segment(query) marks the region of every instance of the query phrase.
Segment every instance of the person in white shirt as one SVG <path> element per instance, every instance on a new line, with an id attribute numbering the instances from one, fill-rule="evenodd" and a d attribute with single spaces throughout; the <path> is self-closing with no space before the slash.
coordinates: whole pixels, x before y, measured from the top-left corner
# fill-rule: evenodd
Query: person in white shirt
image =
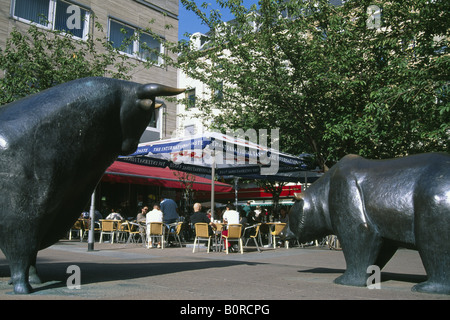
<path id="1" fill-rule="evenodd" d="M 163 222 L 163 214 L 161 210 L 160 209 L 159 205 L 154 205 L 153 208 L 153 210 L 147 213 L 146 216 L 147 234 L 147 238 L 149 239 L 148 243 L 148 247 L 152 246 L 151 242 L 152 242 L 149 237 L 150 229 L 150 223 L 153 222 Z M 160 243 L 158 243 L 158 248 L 160 245 Z"/>
<path id="2" fill-rule="evenodd" d="M 240 219 L 239 214 L 235 209 L 234 211 L 234 206 L 230 204 L 228 204 L 227 203 L 226 210 L 223 215 L 223 219 L 225 223 L 230 224 L 238 224 L 240 223 Z"/>
<path id="3" fill-rule="evenodd" d="M 159 205 L 154 205 L 152 210 L 146 214 L 146 222 L 147 224 L 151 222 L 163 222 L 163 214 L 161 210 L 160 209 Z"/>
<path id="4" fill-rule="evenodd" d="M 110 214 L 104 219 L 109 220 L 126 220 L 118 213 L 114 211 L 116 210 L 112 209 Z"/>
<path id="5" fill-rule="evenodd" d="M 232 204 L 228 203 L 226 206 L 226 210 L 223 215 L 223 219 L 224 223 L 229 224 L 239 224 L 240 222 L 240 218 L 239 214 L 235 209 L 235 208 Z M 223 232 L 222 230 L 222 235 L 228 236 L 228 230 L 224 230 Z M 229 250 L 231 248 L 232 251 L 235 251 L 229 242 L 228 243 Z"/>

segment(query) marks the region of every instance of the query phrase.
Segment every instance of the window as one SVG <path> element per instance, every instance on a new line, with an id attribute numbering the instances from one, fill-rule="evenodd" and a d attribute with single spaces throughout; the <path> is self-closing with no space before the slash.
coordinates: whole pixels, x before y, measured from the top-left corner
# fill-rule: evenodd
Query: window
<path id="1" fill-rule="evenodd" d="M 196 99 L 195 88 L 187 91 L 186 92 L 187 105 L 186 106 L 187 109 L 194 108 L 195 106 Z"/>
<path id="2" fill-rule="evenodd" d="M 218 100 L 222 100 L 223 98 L 223 82 L 220 81 L 216 83 L 216 88 L 214 90 L 214 98 Z"/>
<path id="3" fill-rule="evenodd" d="M 14 7 L 14 16 L 17 17 L 22 18 L 31 22 L 43 25 L 47 25 L 47 20 L 49 20 L 49 0 L 34 0 L 36 1 L 28 0 L 16 0 Z"/>
<path id="4" fill-rule="evenodd" d="M 134 34 L 134 29 L 131 28 L 111 20 L 110 23 L 110 28 L 109 39 L 112 44 L 115 48 L 119 48 L 123 52 L 132 55 L 134 51 L 133 48 L 133 42 L 132 38 Z"/>
<path id="5" fill-rule="evenodd" d="M 64 32 L 69 33 L 79 38 L 86 38 L 88 33 L 88 28 L 89 24 L 87 23 L 89 15 L 89 11 L 78 6 L 71 4 L 67 2 L 58 0 L 56 4 L 54 23 L 53 25 L 55 30 L 59 30 Z"/>
<path id="6" fill-rule="evenodd" d="M 149 61 L 152 61 L 158 64 L 162 63 L 161 59 L 159 55 L 163 53 L 163 46 L 159 40 L 146 33 L 142 32 L 137 28 L 111 19 L 109 25 L 109 40 L 114 47 L 127 54 L 133 57 Z"/>
<path id="7" fill-rule="evenodd" d="M 34 23 L 53 30 L 57 30 L 71 34 L 75 37 L 84 39 L 87 38 L 89 27 L 89 20 L 90 14 L 88 9 L 79 6 L 66 1 L 58 0 L 13 0 L 12 5 L 12 14 L 14 18 L 26 23 Z"/>
<path id="8" fill-rule="evenodd" d="M 184 127 L 184 135 L 187 136 L 191 136 L 195 134 L 195 125 L 188 125 Z"/>

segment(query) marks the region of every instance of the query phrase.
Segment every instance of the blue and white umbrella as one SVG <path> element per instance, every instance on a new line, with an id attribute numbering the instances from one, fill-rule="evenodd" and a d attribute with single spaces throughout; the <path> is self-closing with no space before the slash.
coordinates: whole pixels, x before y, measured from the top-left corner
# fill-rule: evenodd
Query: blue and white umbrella
<path id="1" fill-rule="evenodd" d="M 210 132 L 204 134 L 172 139 L 148 142 L 140 144 L 135 153 L 121 157 L 117 160 L 157 167 L 168 167 L 172 169 L 200 175 L 236 176 L 242 177 L 249 176 L 256 178 L 280 175 L 284 172 L 303 171 L 308 169 L 303 157 L 296 157 L 248 140 L 215 132 Z"/>

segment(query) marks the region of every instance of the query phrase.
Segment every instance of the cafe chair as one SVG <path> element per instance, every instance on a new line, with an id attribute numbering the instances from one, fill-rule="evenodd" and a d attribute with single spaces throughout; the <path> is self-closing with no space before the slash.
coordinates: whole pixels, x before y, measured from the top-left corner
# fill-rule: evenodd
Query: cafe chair
<path id="1" fill-rule="evenodd" d="M 99 243 L 102 243 L 103 237 L 104 234 L 110 235 L 111 239 L 111 244 L 114 243 L 114 237 L 117 231 L 116 226 L 117 221 L 115 220 L 106 220 L 103 219 L 99 220 L 101 224 L 101 231 Z"/>
<path id="2" fill-rule="evenodd" d="M 136 236 L 140 236 L 142 240 L 143 239 L 142 235 L 138 227 L 136 227 L 133 225 L 128 221 L 126 221 L 127 230 L 128 236 L 126 244 L 132 242 L 137 244 L 139 242 L 136 240 Z"/>
<path id="3" fill-rule="evenodd" d="M 76 232 L 79 234 L 79 238 L 81 242 L 82 241 L 83 235 L 83 219 L 78 219 L 74 224 L 69 231 L 69 240 L 72 240 L 72 232 Z"/>
<path id="4" fill-rule="evenodd" d="M 128 221 L 117 221 L 116 226 L 116 234 L 117 242 L 126 242 L 125 239 L 126 239 L 128 234 L 129 234 L 127 223 L 126 222 Z"/>
<path id="5" fill-rule="evenodd" d="M 241 234 L 242 232 L 242 225 L 240 224 L 229 224 L 227 229 L 228 229 L 227 235 L 222 235 L 222 237 L 225 238 L 226 255 L 229 251 L 228 245 L 229 241 L 238 241 L 239 246 L 241 254 L 243 254 L 243 243 Z"/>
<path id="6" fill-rule="evenodd" d="M 209 230 L 208 226 L 210 226 L 206 223 L 196 223 L 195 226 L 195 231 L 196 235 L 195 235 L 193 252 L 194 254 L 195 250 L 196 243 L 199 247 L 199 241 L 208 241 L 207 253 L 209 253 L 210 249 L 211 241 L 211 235 L 209 234 Z"/>
<path id="7" fill-rule="evenodd" d="M 179 244 L 181 248 L 182 247 L 181 238 L 180 240 L 180 235 L 182 228 L 183 222 L 181 221 L 179 222 L 178 222 L 175 228 L 175 229 L 171 228 L 170 227 L 167 235 L 167 239 L 168 241 L 171 235 Z"/>
<path id="8" fill-rule="evenodd" d="M 273 242 L 273 248 L 276 248 L 276 237 L 279 237 L 280 239 L 281 234 L 285 228 L 287 224 L 285 223 L 276 223 L 275 222 L 273 231 L 271 231 L 271 234 L 273 238 L 272 244 Z"/>
<path id="9" fill-rule="evenodd" d="M 155 239 L 160 239 L 160 243 L 161 249 L 164 249 L 164 224 L 161 222 L 151 222 L 147 224 L 148 228 L 147 229 L 147 249 L 149 249 L 152 242 L 152 241 L 155 242 Z"/>
<path id="10" fill-rule="evenodd" d="M 249 236 L 246 241 L 245 246 L 247 246 L 248 241 L 252 239 L 253 239 L 254 242 L 259 253 L 260 252 L 261 252 L 260 248 L 259 248 L 257 239 L 260 239 L 260 228 L 261 224 L 259 223 L 253 226 L 245 228 L 248 229 L 254 228 L 255 229 L 254 234 Z"/>
<path id="11" fill-rule="evenodd" d="M 83 235 L 81 240 L 79 241 L 83 241 L 86 237 L 86 240 L 88 240 L 88 236 L 90 229 L 90 220 L 88 219 L 83 219 Z M 97 234 L 101 232 L 101 227 L 99 223 L 98 222 L 94 222 L 94 239 L 95 237 L 95 233 L 97 233 Z"/>

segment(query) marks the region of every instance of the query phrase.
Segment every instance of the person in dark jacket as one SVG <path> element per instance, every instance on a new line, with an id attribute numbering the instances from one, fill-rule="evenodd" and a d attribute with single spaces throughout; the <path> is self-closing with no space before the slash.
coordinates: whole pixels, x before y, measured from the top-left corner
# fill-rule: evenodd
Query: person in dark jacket
<path id="1" fill-rule="evenodd" d="M 197 223 L 208 223 L 209 227 L 209 234 L 212 235 L 212 228 L 213 224 L 205 213 L 201 211 L 202 207 L 200 203 L 195 203 L 193 207 L 194 209 L 194 213 L 191 215 L 190 220 L 193 225 L 195 225 Z"/>

